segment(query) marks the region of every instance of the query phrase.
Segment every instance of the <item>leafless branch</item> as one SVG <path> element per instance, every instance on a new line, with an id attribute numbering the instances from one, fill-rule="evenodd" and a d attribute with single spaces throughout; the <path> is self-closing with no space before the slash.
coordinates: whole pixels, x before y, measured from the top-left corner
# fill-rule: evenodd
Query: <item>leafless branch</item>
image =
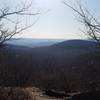
<path id="1" fill-rule="evenodd" d="M 75 6 L 71 5 L 69 3 L 68 4 L 66 0 L 64 2 L 64 4 L 70 8 L 79 15 L 79 22 L 80 22 L 84 25 L 85 29 L 86 29 L 84 33 L 86 33 L 88 36 L 97 41 L 97 42 L 100 46 L 100 22 L 88 11 L 90 10 L 84 9 L 86 8 L 82 6 L 81 1 L 79 3 L 78 1 L 76 7 L 77 5 L 77 9 Z"/>
<path id="2" fill-rule="evenodd" d="M 31 27 L 37 22 L 38 18 L 33 22 L 30 24 L 21 26 L 20 24 L 21 22 L 20 21 L 16 21 L 14 18 L 12 21 L 12 17 L 13 15 L 16 19 L 18 15 L 19 16 L 21 17 L 28 16 L 32 16 L 32 17 L 36 15 L 38 15 L 41 13 L 37 12 L 36 12 L 29 11 L 33 9 L 30 9 L 32 5 L 32 3 L 30 3 L 26 4 L 26 2 L 22 5 L 23 6 L 15 9 L 16 10 L 11 11 L 10 7 L 8 7 L 0 8 L 0 45 L 4 43 L 4 42 L 9 40 L 14 36 L 17 34 L 18 34 Z M 13 30 L 11 26 L 11 28 L 7 28 L 7 25 L 6 25 L 7 21 L 12 23 L 14 27 Z M 5 19 L 6 21 L 6 22 L 4 21 Z"/>

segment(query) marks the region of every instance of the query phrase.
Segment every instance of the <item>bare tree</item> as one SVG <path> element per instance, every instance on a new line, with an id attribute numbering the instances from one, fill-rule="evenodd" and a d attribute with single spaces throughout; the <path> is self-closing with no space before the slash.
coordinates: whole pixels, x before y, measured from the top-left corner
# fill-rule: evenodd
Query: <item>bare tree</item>
<path id="1" fill-rule="evenodd" d="M 90 13 L 90 11 L 83 6 L 81 2 L 82 1 L 77 1 L 75 5 L 73 4 L 68 3 L 67 0 L 65 0 L 64 3 L 64 4 L 73 10 L 78 16 L 78 20 L 81 24 L 82 22 L 83 27 L 84 25 L 85 30 L 84 31 L 82 30 L 83 33 L 89 37 L 87 38 L 90 38 L 94 40 L 96 40 L 96 41 L 100 46 L 100 23 L 99 19 L 97 19 L 94 15 Z"/>
<path id="2" fill-rule="evenodd" d="M 30 24 L 26 22 L 25 24 L 25 19 L 23 24 L 23 22 L 24 21 L 18 20 L 22 18 L 23 20 L 23 16 L 25 18 L 26 16 L 30 16 L 32 17 L 36 15 L 39 15 L 40 14 L 39 11 L 34 11 L 34 8 L 33 10 L 31 9 L 32 5 L 32 2 L 28 3 L 30 2 L 28 1 L 24 3 L 20 6 L 17 5 L 15 8 L 14 7 L 12 11 L 11 8 L 12 7 L 9 7 L 5 6 L 0 8 L 0 45 L 4 44 L 6 41 L 11 39 L 14 35 L 18 34 L 34 25 L 35 24 L 37 20 L 36 20 L 31 23 Z"/>

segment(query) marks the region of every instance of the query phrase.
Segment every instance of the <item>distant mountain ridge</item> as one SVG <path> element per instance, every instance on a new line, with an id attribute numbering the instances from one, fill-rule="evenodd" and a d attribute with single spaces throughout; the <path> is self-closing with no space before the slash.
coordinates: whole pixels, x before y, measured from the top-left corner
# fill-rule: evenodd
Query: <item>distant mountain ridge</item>
<path id="1" fill-rule="evenodd" d="M 78 49 L 79 48 L 91 48 L 92 49 L 94 47 L 98 46 L 97 42 L 93 41 L 86 40 L 76 39 L 74 40 L 69 40 L 58 43 L 57 43 L 52 46 L 56 47 L 65 48 L 66 46 L 67 50 L 69 47 L 70 49 L 74 48 Z"/>
<path id="2" fill-rule="evenodd" d="M 59 42 L 64 41 L 64 39 L 36 39 L 28 38 L 24 38 L 14 39 L 14 38 L 10 40 L 5 43 L 16 45 L 21 46 L 33 47 L 31 48 L 36 47 L 45 46 L 49 46 Z"/>
<path id="3" fill-rule="evenodd" d="M 34 48 L 35 47 L 50 46 L 57 48 L 57 47 L 60 48 L 64 49 L 64 48 L 68 49 L 68 48 L 70 49 L 75 48 L 73 49 L 78 48 L 76 49 L 81 48 L 91 48 L 91 49 L 96 46 L 97 46 L 97 43 L 96 42 L 91 40 L 92 41 L 88 40 L 74 39 L 70 40 L 60 39 L 36 39 L 24 38 L 20 38 L 18 39 L 12 39 L 6 42 L 8 44 L 9 44 L 17 46 L 25 46 Z"/>

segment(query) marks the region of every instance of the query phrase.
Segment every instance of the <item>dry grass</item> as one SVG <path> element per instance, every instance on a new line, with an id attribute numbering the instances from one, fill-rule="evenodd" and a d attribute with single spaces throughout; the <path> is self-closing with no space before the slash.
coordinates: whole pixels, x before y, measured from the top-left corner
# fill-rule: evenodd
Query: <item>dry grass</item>
<path id="1" fill-rule="evenodd" d="M 32 88 L 22 88 L 18 87 L 14 88 L 10 87 L 0 87 L 0 100 L 36 100 L 34 95 L 32 91 Z"/>
<path id="2" fill-rule="evenodd" d="M 52 98 L 42 94 L 42 90 L 41 92 L 39 89 L 32 87 L 22 88 L 24 87 L 0 87 L 0 100 L 64 100 L 66 99 L 62 99 Z"/>

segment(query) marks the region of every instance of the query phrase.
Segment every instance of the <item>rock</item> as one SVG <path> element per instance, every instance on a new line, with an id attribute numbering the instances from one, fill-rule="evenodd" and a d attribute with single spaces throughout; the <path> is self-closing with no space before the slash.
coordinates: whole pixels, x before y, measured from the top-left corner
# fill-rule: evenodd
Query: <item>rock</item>
<path id="1" fill-rule="evenodd" d="M 51 89 L 53 90 L 45 90 L 45 94 L 49 96 L 58 98 L 69 97 L 69 96 L 66 92 L 62 91 L 58 91 Z"/>

